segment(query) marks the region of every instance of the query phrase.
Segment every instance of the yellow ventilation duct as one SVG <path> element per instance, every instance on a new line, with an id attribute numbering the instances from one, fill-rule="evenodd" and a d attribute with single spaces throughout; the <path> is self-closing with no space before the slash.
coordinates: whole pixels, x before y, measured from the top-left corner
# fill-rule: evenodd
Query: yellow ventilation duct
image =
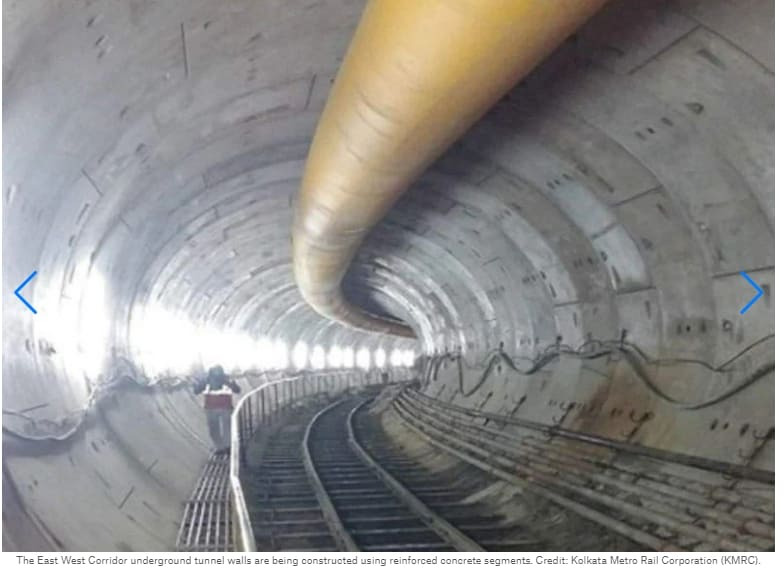
<path id="1" fill-rule="evenodd" d="M 502 96 L 604 4 L 606 0 L 370 0 L 340 70 L 314 136 L 298 200 L 293 231 L 293 252 L 296 281 L 306 301 L 320 314 L 352 327 L 413 338 L 410 327 L 371 315 L 345 301 L 340 283 L 364 237 L 418 176 Z"/>

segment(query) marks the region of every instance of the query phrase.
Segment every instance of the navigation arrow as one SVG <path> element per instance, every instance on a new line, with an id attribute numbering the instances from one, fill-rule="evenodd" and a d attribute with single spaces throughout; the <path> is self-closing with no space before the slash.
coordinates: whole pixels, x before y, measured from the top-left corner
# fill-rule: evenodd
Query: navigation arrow
<path id="1" fill-rule="evenodd" d="M 760 286 L 745 272 L 739 272 L 755 289 L 757 293 L 740 311 L 741 315 L 745 313 L 764 293 Z"/>
<path id="2" fill-rule="evenodd" d="M 29 310 L 33 312 L 33 314 L 37 314 L 36 309 L 22 296 L 21 296 L 20 292 L 36 275 L 38 271 L 33 271 L 14 291 L 15 296 L 21 300 Z"/>

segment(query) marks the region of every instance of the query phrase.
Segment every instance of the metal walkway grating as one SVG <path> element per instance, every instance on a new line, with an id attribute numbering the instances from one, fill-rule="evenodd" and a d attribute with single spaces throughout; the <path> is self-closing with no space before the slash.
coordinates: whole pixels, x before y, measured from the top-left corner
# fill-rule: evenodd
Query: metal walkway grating
<path id="1" fill-rule="evenodd" d="M 232 540 L 229 474 L 229 455 L 214 454 L 210 458 L 203 471 L 190 498 L 186 503 L 176 542 L 176 551 L 232 551 Z"/>

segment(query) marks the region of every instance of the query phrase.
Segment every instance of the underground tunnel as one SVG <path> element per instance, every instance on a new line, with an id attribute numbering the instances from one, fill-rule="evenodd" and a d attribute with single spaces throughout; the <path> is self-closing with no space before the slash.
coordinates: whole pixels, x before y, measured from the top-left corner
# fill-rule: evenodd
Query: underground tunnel
<path id="1" fill-rule="evenodd" d="M 774 549 L 774 0 L 680 0 L 521 2 L 506 15 L 495 3 L 326 0 L 37 1 L 3 3 L 3 549 L 7 551 L 275 551 L 765 551 Z M 236 384 L 229 454 L 215 451 L 198 388 L 218 364 Z"/>

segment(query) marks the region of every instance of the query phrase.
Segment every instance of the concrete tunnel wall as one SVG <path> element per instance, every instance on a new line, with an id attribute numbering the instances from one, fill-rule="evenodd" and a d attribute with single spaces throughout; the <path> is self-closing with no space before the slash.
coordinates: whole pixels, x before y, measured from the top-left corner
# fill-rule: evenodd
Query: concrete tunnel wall
<path id="1" fill-rule="evenodd" d="M 345 281 L 348 296 L 367 307 L 389 313 L 415 326 L 427 392 L 446 400 L 660 447 L 768 468 L 773 468 L 773 0 L 648 0 L 612 3 L 515 90 L 440 160 L 372 233 Z M 171 378 L 155 380 L 139 357 L 146 310 L 163 310 L 212 329 L 332 346 L 406 347 L 405 341 L 346 329 L 322 319 L 304 305 L 292 281 L 289 243 L 291 208 L 313 129 L 364 3 L 360 1 L 181 1 L 157 4 L 98 2 L 7 2 L 4 11 L 4 295 L 36 269 L 39 274 L 23 292 L 39 311 L 34 316 L 14 298 L 4 299 L 3 384 L 4 430 L 4 548 L 170 549 L 180 509 L 208 452 L 198 401 Z M 61 434 L 70 428 L 96 391 L 116 387 L 67 442 L 22 441 L 12 433 Z M 557 344 L 582 353 L 609 346 L 611 353 L 597 358 L 563 353 L 529 376 L 522 373 Z M 738 271 L 748 271 L 765 290 L 765 297 L 741 317 L 738 311 L 754 294 Z M 619 340 L 657 361 L 635 365 L 618 347 Z M 702 409 L 692 408 L 739 388 L 740 392 Z M 520 373 L 496 355 L 501 343 Z M 493 369 L 474 387 L 494 357 Z"/>

